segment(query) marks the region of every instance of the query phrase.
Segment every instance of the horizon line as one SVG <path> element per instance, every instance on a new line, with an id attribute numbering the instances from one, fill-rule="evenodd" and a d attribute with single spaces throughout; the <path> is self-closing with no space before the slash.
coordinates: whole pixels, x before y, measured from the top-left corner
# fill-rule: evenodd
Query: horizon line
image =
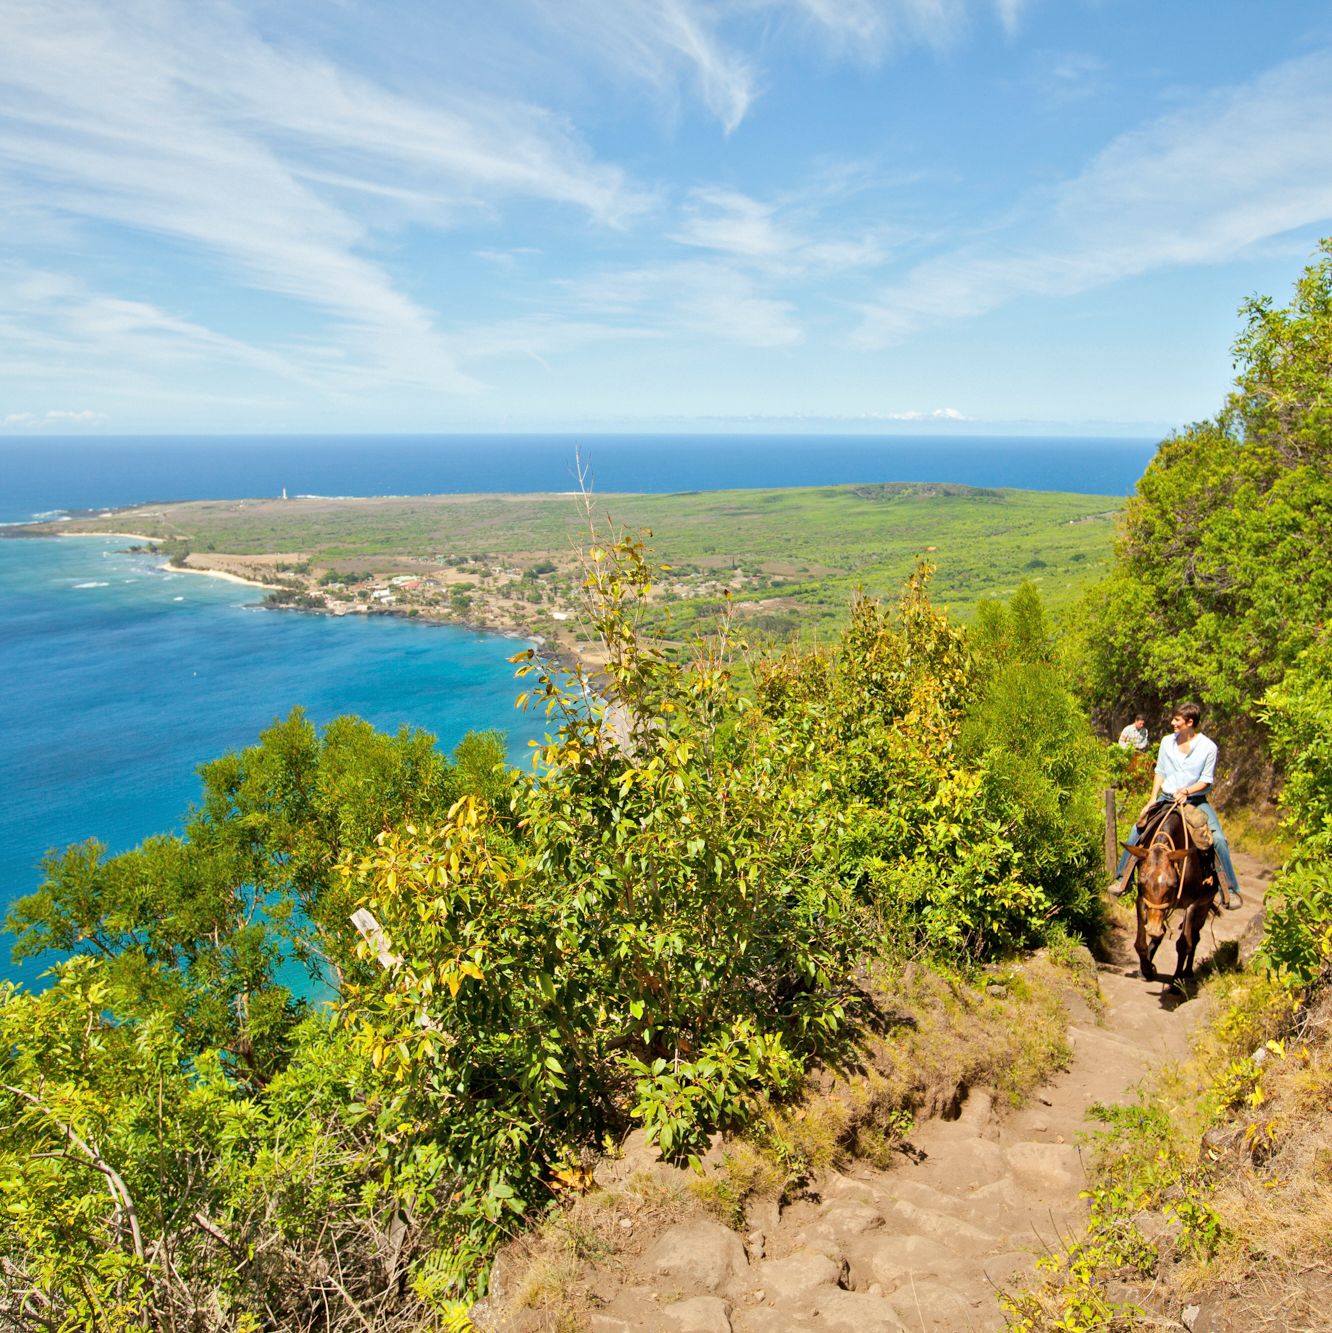
<path id="1" fill-rule="evenodd" d="M 1128 434 L 1113 432 L 1102 434 L 1072 429 L 1031 432 L 1006 431 L 910 431 L 686 430 L 575 430 L 505 430 L 490 427 L 467 430 L 423 431 L 166 431 L 0 433 L 0 441 L 76 441 L 146 439 L 280 439 L 303 440 L 461 439 L 482 436 L 517 438 L 674 439 L 723 436 L 758 439 L 780 437 L 842 439 L 872 441 L 925 439 L 946 441 L 1019 439 L 1026 440 L 1081 438 L 1130 444 L 1157 443 L 1170 431 Z"/>

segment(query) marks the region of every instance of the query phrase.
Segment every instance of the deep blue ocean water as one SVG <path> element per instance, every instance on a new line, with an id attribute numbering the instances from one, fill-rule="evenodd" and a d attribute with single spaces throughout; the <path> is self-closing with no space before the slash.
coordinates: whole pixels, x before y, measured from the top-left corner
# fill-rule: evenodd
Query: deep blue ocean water
<path id="1" fill-rule="evenodd" d="M 119 540 L 0 540 L 0 768 L 6 787 L 0 806 L 0 906 L 37 887 L 37 864 L 45 850 L 95 835 L 116 852 L 173 827 L 198 793 L 197 764 L 255 740 L 260 730 L 300 703 L 318 723 L 350 711 L 390 730 L 407 723 L 427 728 L 449 749 L 469 727 L 506 729 L 515 762 L 525 762 L 526 742 L 542 731 L 540 720 L 514 712 L 513 641 L 386 618 L 331 618 L 259 610 L 256 590 L 199 576 L 173 573 L 151 558 L 121 554 Z M 579 450 L 597 491 L 668 491 L 918 480 L 1118 495 L 1129 493 L 1154 449 L 1149 441 L 1037 438 L 758 436 L 587 436 L 357 437 L 8 438 L 0 441 L 0 522 L 22 522 L 49 511 L 111 507 L 148 501 L 292 494 L 350 495 L 506 491 L 567 491 L 575 486 L 575 450 Z M 43 963 L 13 969 L 0 939 L 0 974 L 33 982 Z"/>
<path id="2" fill-rule="evenodd" d="M 484 436 L 414 437 L 195 437 L 9 438 L 0 440 L 0 521 L 14 521 L 59 508 L 92 508 L 184 499 L 242 498 L 288 494 L 348 495 L 568 491 L 576 486 L 575 453 L 580 451 L 596 490 L 653 492 L 901 481 L 925 481 L 1118 495 L 1129 493 L 1155 447 L 1149 440 L 1034 437 L 721 435 L 715 436 Z"/>
<path id="3" fill-rule="evenodd" d="M 330 617 L 260 610 L 258 590 L 204 576 L 173 573 L 153 558 L 123 554 L 124 540 L 72 538 L 57 540 L 0 540 L 0 769 L 6 785 L 0 807 L 0 906 L 38 886 L 37 861 L 48 848 L 94 836 L 120 852 L 153 833 L 172 829 L 198 793 L 197 764 L 255 740 L 261 730 L 299 704 L 320 724 L 350 711 L 389 731 L 407 723 L 431 730 L 448 749 L 470 728 L 501 727 L 509 733 L 511 760 L 527 766 L 527 740 L 542 735 L 545 720 L 513 709 L 518 688 L 506 658 L 523 646 L 513 640 L 382 617 Z M 0 942 L 0 975 L 32 982 L 47 963 L 11 967 L 7 942 Z"/>

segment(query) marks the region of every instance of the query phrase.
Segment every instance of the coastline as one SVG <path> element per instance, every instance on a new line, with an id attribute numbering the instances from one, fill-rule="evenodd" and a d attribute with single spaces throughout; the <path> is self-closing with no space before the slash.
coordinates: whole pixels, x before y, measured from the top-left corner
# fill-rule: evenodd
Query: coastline
<path id="1" fill-rule="evenodd" d="M 158 540 L 143 534 L 117 531 L 95 532 L 57 532 L 36 534 L 38 537 L 51 536 L 59 539 L 108 537 L 141 541 L 150 544 Z"/>
<path id="2" fill-rule="evenodd" d="M 651 543 L 654 530 L 671 532 L 644 603 L 644 632 L 662 642 L 683 645 L 712 632 L 723 605 L 765 643 L 801 636 L 831 638 L 841 631 L 852 588 L 889 601 L 920 559 L 941 571 L 931 592 L 963 622 L 984 598 L 1009 596 L 1024 579 L 1034 580 L 1053 611 L 1065 607 L 1104 570 L 1111 553 L 1114 513 L 1102 495 L 986 489 L 956 484 L 893 483 L 822 488 L 780 487 L 758 491 L 619 496 L 615 514 L 594 518 L 594 528 Z M 117 535 L 136 545 L 153 545 L 178 568 L 259 589 L 265 608 L 307 610 L 335 616 L 385 614 L 535 641 L 546 659 L 595 673 L 604 668 L 604 652 L 584 617 L 585 572 L 580 554 L 589 537 L 587 517 L 564 496 L 459 493 L 409 497 L 275 498 L 161 502 L 34 521 L 0 536 Z"/>
<path id="3" fill-rule="evenodd" d="M 593 675 L 599 667 L 595 656 L 580 651 L 574 637 L 553 636 L 505 619 L 494 604 L 486 608 L 491 615 L 488 620 L 444 611 L 436 607 L 352 607 L 342 609 L 326 603 L 318 606 L 274 603 L 266 600 L 259 604 L 263 611 L 297 612 L 309 616 L 330 616 L 340 619 L 345 616 L 391 616 L 398 620 L 411 620 L 420 625 L 437 625 L 532 645 L 555 667 L 572 672 L 580 669 Z M 257 579 L 250 579 L 230 569 L 215 569 L 193 564 L 174 565 L 159 552 L 160 568 L 165 573 L 181 573 L 218 579 L 247 588 L 259 588 L 267 595 L 284 586 Z M 137 541 L 156 548 L 164 539 L 141 532 L 106 531 L 88 532 L 61 532 L 48 530 L 27 535 L 40 539 L 77 537 Z M 316 582 L 307 576 L 297 576 L 305 593 L 316 592 Z"/>
<path id="4" fill-rule="evenodd" d="M 271 585 L 236 574 L 228 570 L 207 568 L 185 564 L 172 564 L 168 559 L 162 568 L 166 571 L 211 577 L 240 585 L 271 590 Z"/>
<path id="5" fill-rule="evenodd" d="M 365 562 L 374 569 L 350 601 L 320 581 L 320 570 L 309 568 L 310 552 L 303 549 L 264 553 L 185 550 L 182 561 L 174 564 L 162 547 L 181 539 L 175 531 L 152 534 L 120 527 L 91 527 L 115 519 L 105 511 L 11 525 L 27 537 L 122 539 L 156 549 L 163 571 L 202 575 L 263 591 L 257 605 L 268 611 L 294 611 L 327 616 L 390 616 L 426 625 L 449 626 L 475 634 L 508 639 L 536 649 L 544 661 L 557 670 L 595 677 L 606 663 L 600 645 L 583 639 L 576 595 L 546 601 L 550 614 L 534 625 L 529 603 L 515 598 L 511 588 L 478 586 L 474 573 L 431 562 L 428 570 L 416 556 L 386 554 Z M 394 586 L 395 575 L 427 582 L 430 589 L 402 595 L 406 590 Z M 394 594 L 386 599 L 369 598 L 371 581 Z M 472 594 L 459 605 L 448 597 L 457 584 Z M 137 506 L 124 514 L 132 520 L 142 512 Z M 155 511 L 149 516 L 160 522 L 163 516 Z M 516 580 L 518 569 L 504 571 Z M 574 593 L 576 583 L 562 592 Z"/>
<path id="6" fill-rule="evenodd" d="M 375 606 L 339 609 L 327 604 L 309 605 L 271 603 L 266 600 L 259 604 L 263 610 L 343 618 L 347 616 L 388 617 L 412 621 L 420 625 L 463 629 L 471 633 L 497 637 L 534 646 L 552 665 L 567 671 L 582 670 L 594 675 L 599 664 L 593 655 L 579 651 L 576 639 L 563 640 L 499 618 L 499 622 L 439 613 L 439 608 L 421 607 Z M 271 593 L 281 586 L 236 573 L 232 570 L 192 564 L 173 564 L 159 552 L 155 558 L 162 560 L 162 571 L 210 577 Z M 36 538 L 73 539 L 110 538 L 140 542 L 153 547 L 160 546 L 162 538 L 134 532 L 104 530 L 75 532 L 48 531 L 30 534 Z M 306 593 L 315 590 L 315 580 L 301 577 Z"/>
<path id="7" fill-rule="evenodd" d="M 424 627 L 461 629 L 473 634 L 507 640 L 532 646 L 540 651 L 543 660 L 560 669 L 571 672 L 581 670 L 594 677 L 602 664 L 594 654 L 578 650 L 577 643 L 561 641 L 529 627 L 441 615 L 415 608 L 381 607 L 336 610 L 326 606 L 307 606 L 264 602 L 260 609 L 273 612 L 342 618 L 392 618 L 405 620 Z M 216 572 L 191 569 L 195 574 Z M 272 587 L 264 584 L 252 584 L 258 587 Z"/>
<path id="8" fill-rule="evenodd" d="M 248 578 L 225 569 L 216 569 L 186 564 L 171 564 L 169 559 L 158 552 L 156 556 L 164 561 L 163 569 L 173 572 L 210 576 L 240 585 L 271 589 L 271 586 L 255 579 Z M 57 539 L 102 538 L 112 538 L 138 541 L 152 547 L 158 546 L 162 539 L 143 534 L 119 531 L 89 532 L 58 532 L 42 533 L 39 537 L 53 537 Z"/>

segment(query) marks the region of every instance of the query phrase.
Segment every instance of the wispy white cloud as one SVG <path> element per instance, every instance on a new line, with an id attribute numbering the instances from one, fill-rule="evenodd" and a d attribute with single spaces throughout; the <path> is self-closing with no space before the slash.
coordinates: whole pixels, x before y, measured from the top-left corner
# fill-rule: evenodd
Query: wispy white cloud
<path id="1" fill-rule="evenodd" d="M 263 421 L 280 420 L 294 398 L 345 401 L 347 397 L 337 381 L 266 347 L 256 346 L 179 317 L 148 302 L 136 302 L 92 290 L 75 277 L 0 263 L 0 385 L 5 396 L 30 403 L 33 397 L 93 399 L 108 419 L 138 425 L 152 417 L 172 426 L 216 427 L 220 413 L 250 411 Z M 13 430 L 58 428 L 60 418 L 9 423 Z M 69 420 L 68 427 L 97 429 L 106 422 Z"/>
<path id="2" fill-rule="evenodd" d="M 867 230 L 858 235 L 846 235 L 824 223 L 821 214 L 827 200 L 816 192 L 776 202 L 765 202 L 731 189 L 701 188 L 692 192 L 684 207 L 681 224 L 670 237 L 679 244 L 715 252 L 792 275 L 812 271 L 838 271 L 876 267 L 883 263 L 887 254 L 887 229 Z"/>
<path id="3" fill-rule="evenodd" d="M 1112 76 L 1105 62 L 1089 52 L 1073 50 L 1047 50 L 1035 51 L 1028 61 L 1023 82 L 1040 104 L 1053 111 L 1062 112 L 1070 105 L 1102 96 L 1110 85 Z"/>
<path id="4" fill-rule="evenodd" d="M 460 362 L 464 364 L 525 355 L 547 367 L 547 357 L 565 356 L 595 344 L 622 343 L 628 340 L 652 340 L 666 336 L 659 330 L 618 321 L 573 318 L 549 313 L 542 313 L 471 325 L 461 334 L 447 335 Z"/>
<path id="5" fill-rule="evenodd" d="M 81 426 L 93 426 L 105 423 L 108 419 L 106 414 L 88 409 L 50 409 L 44 412 L 10 412 L 0 419 L 5 427 L 43 428 L 50 426 L 76 427 Z"/>
<path id="6" fill-rule="evenodd" d="M 1029 0 L 766 0 L 770 8 L 786 8 L 799 13 L 843 52 L 874 60 L 918 45 L 942 50 L 956 43 L 979 18 L 994 17 L 1011 37 L 1017 31 Z"/>
<path id="7" fill-rule="evenodd" d="M 557 6 L 534 0 L 530 8 L 531 16 L 564 42 L 572 36 L 574 48 L 586 58 L 590 55 L 623 80 L 655 90 L 657 95 L 675 97 L 682 82 L 692 87 L 728 134 L 740 124 L 758 93 L 757 73 L 751 59 L 722 35 L 721 28 L 743 5 L 706 3 L 695 0 L 565 0 Z"/>
<path id="8" fill-rule="evenodd" d="M 309 384 L 315 382 L 309 372 L 278 353 L 217 332 L 201 324 L 184 319 L 147 302 L 127 300 L 90 289 L 77 278 L 11 263 L 0 266 L 0 374 L 61 379 L 74 374 L 88 375 L 98 368 L 118 380 L 132 366 L 147 372 L 166 372 L 192 362 L 259 370 L 281 380 Z"/>
<path id="9" fill-rule="evenodd" d="M 883 346 L 930 322 L 979 316 L 1023 296 L 1065 297 L 1129 277 L 1172 267 L 1222 262 L 1271 237 L 1332 218 L 1332 53 L 1320 52 L 1280 65 L 1238 89 L 1212 95 L 1112 142 L 1077 177 L 1032 199 L 1011 220 L 981 238 L 921 263 L 867 306 L 855 342 L 862 347 Z"/>
<path id="10" fill-rule="evenodd" d="M 529 14 L 559 41 L 574 37 L 573 47 L 582 59 L 597 58 L 605 69 L 658 95 L 678 100 L 681 87 L 691 87 L 728 134 L 736 130 L 764 90 L 764 71 L 752 51 L 762 50 L 765 35 L 755 21 L 792 20 L 805 26 L 840 57 L 870 64 L 915 47 L 943 50 L 956 43 L 981 17 L 995 18 L 1011 36 L 1030 0 L 566 0 L 557 6 L 529 0 Z"/>
<path id="11" fill-rule="evenodd" d="M 995 7 L 1001 22 L 1008 33 L 1012 35 L 1017 32 L 1023 12 L 1027 7 L 1030 0 L 995 0 Z"/>
<path id="12" fill-rule="evenodd" d="M 542 254 L 540 247 L 526 246 L 520 246 L 504 249 L 483 248 L 472 251 L 473 256 L 493 266 L 500 271 L 509 273 L 516 271 L 522 259 Z"/>
<path id="13" fill-rule="evenodd" d="M 804 336 L 793 302 L 763 292 L 751 276 L 728 264 L 699 260 L 613 271 L 564 285 L 576 307 L 600 317 L 667 334 L 684 334 L 752 348 L 782 348 L 799 344 Z"/>
<path id="14" fill-rule="evenodd" d="M 194 249 L 245 285 L 295 300 L 335 321 L 325 338 L 302 354 L 314 374 L 336 374 L 345 382 L 404 382 L 457 392 L 475 387 L 455 364 L 429 310 L 405 291 L 376 256 L 376 238 L 346 196 L 371 195 L 439 224 L 458 210 L 485 208 L 509 196 L 576 206 L 601 223 L 616 224 L 645 203 L 617 169 L 595 162 L 564 122 L 534 107 L 482 97 L 413 102 L 320 59 L 263 41 L 229 6 L 205 0 L 186 9 L 136 0 L 112 8 L 89 0 L 11 0 L 0 50 L 0 165 L 42 198 L 47 215 L 113 224 Z M 185 340 L 198 342 L 196 325 L 186 320 Z"/>

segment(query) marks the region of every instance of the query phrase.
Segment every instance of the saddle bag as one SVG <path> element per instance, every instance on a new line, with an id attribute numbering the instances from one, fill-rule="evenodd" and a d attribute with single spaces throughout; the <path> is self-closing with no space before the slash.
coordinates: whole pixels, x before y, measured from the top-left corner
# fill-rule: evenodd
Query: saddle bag
<path id="1" fill-rule="evenodd" d="M 1189 838 L 1201 851 L 1213 848 L 1213 833 L 1204 813 L 1197 806 L 1186 803 L 1181 806 L 1181 813 L 1187 828 Z"/>

